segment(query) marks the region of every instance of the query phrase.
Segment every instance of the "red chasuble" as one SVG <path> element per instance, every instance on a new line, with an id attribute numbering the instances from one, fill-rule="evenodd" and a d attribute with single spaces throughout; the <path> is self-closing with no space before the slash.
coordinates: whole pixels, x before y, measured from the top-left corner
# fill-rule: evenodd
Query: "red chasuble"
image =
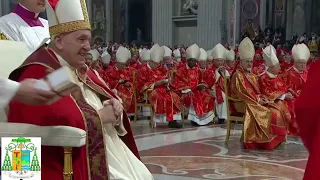
<path id="1" fill-rule="evenodd" d="M 180 111 L 180 99 L 178 95 L 170 90 L 170 87 L 164 84 L 156 87 L 155 86 L 153 90 L 149 91 L 148 92 L 148 98 L 149 102 L 153 105 L 153 107 L 155 114 L 161 115 L 165 114 L 168 122 L 172 122 L 174 120 L 173 117 L 174 115 L 179 113 Z M 162 66 L 157 67 L 159 68 L 151 69 L 151 67 L 147 65 L 145 66 L 144 66 L 138 71 L 137 76 L 137 90 L 142 94 L 147 90 L 155 83 L 161 80 L 170 79 L 170 72 L 166 72 L 168 71 Z"/>
<path id="2" fill-rule="evenodd" d="M 267 107 L 271 110 L 272 114 L 271 119 L 272 117 L 272 124 L 274 124 L 271 128 L 271 133 L 284 136 L 287 134 L 287 130 L 289 126 L 291 120 L 291 116 L 289 111 L 288 108 L 286 100 L 279 100 L 278 98 L 288 92 L 287 87 L 284 82 L 282 78 L 280 76 L 272 77 L 267 74 L 268 73 L 264 73 L 259 77 L 258 81 L 261 92 L 268 100 L 273 102 L 274 103 L 269 103 L 265 106 Z"/>
<path id="3" fill-rule="evenodd" d="M 296 119 L 300 129 L 300 135 L 303 141 L 305 146 L 309 152 L 309 156 L 307 166 L 305 171 L 304 180 L 316 180 L 320 177 L 320 173 L 319 169 L 320 165 L 320 158 L 319 154 L 320 150 L 320 104 L 320 95 L 319 91 L 320 87 L 319 79 L 320 65 L 320 60 L 313 65 L 313 70 L 309 72 L 308 78 L 307 82 L 303 85 L 304 87 L 296 101 L 295 105 Z"/>
<path id="4" fill-rule="evenodd" d="M 285 74 L 291 67 L 292 69 L 292 67 L 294 63 L 293 61 L 290 61 L 290 63 L 285 62 L 287 61 L 282 61 L 281 64 L 281 70 L 280 74 Z"/>
<path id="5" fill-rule="evenodd" d="M 44 126 L 57 126 L 59 125 L 75 127 L 85 130 L 87 133 L 87 142 L 86 146 L 72 149 L 73 171 L 73 179 L 82 180 L 94 179 L 101 180 L 108 180 L 108 165 L 106 159 L 106 151 L 104 143 L 103 128 L 98 113 L 90 106 L 86 102 L 80 90 L 71 95 L 62 98 L 56 102 L 50 105 L 36 106 L 27 105 L 14 101 L 10 103 L 9 108 L 8 121 L 18 123 L 26 123 Z M 14 71 L 10 75 L 10 79 L 20 81 L 27 78 L 41 79 L 51 72 L 61 67 L 56 57 L 52 51 L 44 47 L 42 47 L 35 52 L 24 62 L 22 66 Z M 64 154 L 62 147 L 54 147 L 42 146 L 42 170 L 42 179 L 48 179 L 63 180 Z M 97 77 L 92 71 L 89 71 L 87 81 L 83 82 L 96 91 L 96 88 L 99 94 L 106 99 L 113 97 L 114 95 Z M 124 113 L 124 125 L 128 133 L 123 140 L 139 158 L 137 149 L 134 142 L 129 122 Z"/>
<path id="6" fill-rule="evenodd" d="M 143 66 L 144 65 L 140 62 L 139 58 L 134 64 L 130 65 L 131 68 L 135 70 L 138 70 L 142 68 Z"/>
<path id="7" fill-rule="evenodd" d="M 133 75 L 134 69 L 130 67 L 127 67 L 121 70 L 120 70 L 115 66 L 110 68 L 109 69 L 104 78 L 104 81 L 108 83 L 109 87 L 112 89 L 116 89 L 117 91 L 117 95 L 122 99 L 123 103 L 123 105 L 127 113 L 135 113 L 134 89 L 133 80 Z M 120 81 L 125 81 L 128 83 L 124 84 L 121 84 Z"/>
<path id="8" fill-rule="evenodd" d="M 177 72 L 175 76 L 175 79 L 172 85 L 174 87 L 174 91 L 175 91 L 181 95 L 182 101 L 184 107 L 189 107 L 193 104 L 196 114 L 199 116 L 206 115 L 204 114 L 208 113 L 214 109 L 215 109 L 215 100 L 211 93 L 209 89 L 210 88 L 203 79 L 202 74 L 200 70 L 197 66 L 193 68 L 187 68 L 187 66 L 185 66 L 180 68 Z M 186 90 L 191 88 L 192 92 L 193 93 L 182 94 L 181 92 L 182 90 Z M 204 85 L 205 89 L 200 89 L 200 85 Z"/>
<path id="9" fill-rule="evenodd" d="M 299 128 L 296 121 L 295 104 L 295 100 L 299 97 L 302 90 L 307 80 L 308 71 L 306 70 L 300 73 L 292 67 L 287 72 L 285 76 L 285 81 L 288 87 L 289 91 L 290 92 L 291 92 L 294 97 L 292 100 L 288 100 L 288 105 L 291 115 L 291 121 L 289 125 L 289 134 L 292 135 L 299 136 Z"/>

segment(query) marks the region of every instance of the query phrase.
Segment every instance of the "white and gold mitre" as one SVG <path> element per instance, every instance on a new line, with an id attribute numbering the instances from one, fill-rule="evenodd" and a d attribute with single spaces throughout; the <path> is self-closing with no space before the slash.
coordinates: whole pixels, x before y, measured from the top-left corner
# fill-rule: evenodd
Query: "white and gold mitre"
<path id="1" fill-rule="evenodd" d="M 310 51 L 308 47 L 304 44 L 297 44 L 293 46 L 292 51 L 292 56 L 295 62 L 296 61 L 302 61 L 307 62 L 309 60 L 310 56 Z"/>
<path id="2" fill-rule="evenodd" d="M 159 63 L 163 60 L 165 51 L 164 48 L 159 46 L 159 47 L 152 48 L 154 49 L 151 51 L 150 57 L 153 62 Z"/>
<path id="3" fill-rule="evenodd" d="M 226 57 L 226 49 L 222 44 L 218 43 L 213 49 L 211 53 L 212 53 L 213 60 L 214 59 L 225 59 Z"/>
<path id="4" fill-rule="evenodd" d="M 164 57 L 171 57 L 172 55 L 172 51 L 169 47 L 165 46 L 162 46 L 164 49 L 165 50 Z"/>
<path id="5" fill-rule="evenodd" d="M 276 54 L 275 48 L 271 45 L 267 46 L 267 47 L 263 49 L 263 58 L 265 61 L 265 63 L 267 67 L 276 65 L 280 62 L 279 61 Z"/>
<path id="6" fill-rule="evenodd" d="M 62 33 L 66 33 L 81 30 L 87 29 L 90 30 L 91 28 L 85 0 L 46 0 L 46 9 L 49 26 L 49 30 L 50 34 L 51 37 Z"/>
<path id="7" fill-rule="evenodd" d="M 190 58 L 198 59 L 200 55 L 200 49 L 198 45 L 196 44 L 192 44 L 194 45 L 189 46 L 186 51 L 186 55 L 187 59 L 192 59 Z"/>
<path id="8" fill-rule="evenodd" d="M 227 50 L 226 56 L 226 60 L 233 61 L 235 60 L 235 53 L 233 49 L 232 49 L 228 51 Z"/>
<path id="9" fill-rule="evenodd" d="M 207 52 L 202 48 L 200 48 L 200 55 L 198 59 L 200 61 L 206 61 L 207 59 Z"/>
<path id="10" fill-rule="evenodd" d="M 242 40 L 238 48 L 238 54 L 240 58 L 240 60 L 244 60 L 247 59 L 252 60 L 254 57 L 255 53 L 255 49 L 253 44 L 251 40 L 247 37 L 246 38 Z"/>
<path id="11" fill-rule="evenodd" d="M 129 52 L 127 51 L 130 51 L 126 48 L 122 46 L 120 46 L 117 51 L 116 54 L 116 61 L 120 63 L 126 63 L 129 59 Z"/>

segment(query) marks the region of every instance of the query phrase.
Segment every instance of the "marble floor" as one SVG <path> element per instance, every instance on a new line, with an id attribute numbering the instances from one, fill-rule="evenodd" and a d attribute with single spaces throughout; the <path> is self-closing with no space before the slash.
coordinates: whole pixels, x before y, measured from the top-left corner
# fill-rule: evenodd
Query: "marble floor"
<path id="1" fill-rule="evenodd" d="M 306 150 L 299 139 L 288 138 L 287 142 L 278 147 L 272 151 L 252 151 L 244 150 L 240 141 L 241 131 L 241 125 L 236 125 L 228 145 L 224 143 L 226 132 L 225 125 L 212 125 L 204 127 L 192 127 L 188 122 L 183 129 L 169 129 L 166 124 L 158 125 L 156 129 L 149 128 L 147 121 L 138 121 L 135 126 L 132 124 L 137 145 L 139 149 L 142 160 L 153 174 L 156 180 L 200 180 L 217 179 L 224 180 L 228 179 L 237 180 L 302 180 L 308 155 Z"/>

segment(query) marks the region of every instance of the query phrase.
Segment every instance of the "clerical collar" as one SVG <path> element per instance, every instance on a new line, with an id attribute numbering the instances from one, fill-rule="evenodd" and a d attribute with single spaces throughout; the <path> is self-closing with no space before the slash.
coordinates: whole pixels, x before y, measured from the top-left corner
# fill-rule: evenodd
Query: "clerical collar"
<path id="1" fill-rule="evenodd" d="M 13 13 L 17 14 L 19 16 L 31 27 L 39 26 L 44 27 L 39 18 L 39 13 L 36 13 L 32 12 L 23 6 L 24 5 L 18 4 L 14 10 Z"/>
<path id="2" fill-rule="evenodd" d="M 274 78 L 278 77 L 276 76 L 278 75 L 275 75 L 266 70 L 267 71 L 265 71 L 268 76 L 269 74 L 269 77 Z"/>

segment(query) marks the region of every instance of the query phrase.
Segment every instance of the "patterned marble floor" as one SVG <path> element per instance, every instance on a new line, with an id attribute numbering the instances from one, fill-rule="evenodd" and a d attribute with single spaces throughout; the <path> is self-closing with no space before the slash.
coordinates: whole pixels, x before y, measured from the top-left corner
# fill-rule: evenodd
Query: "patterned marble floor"
<path id="1" fill-rule="evenodd" d="M 166 124 L 160 125 L 155 129 L 149 128 L 147 121 L 138 121 L 136 126 L 132 125 L 142 160 L 153 174 L 157 180 L 200 180 L 217 179 L 224 180 L 228 179 L 237 180 L 302 180 L 308 154 L 299 139 L 288 138 L 287 142 L 283 144 L 273 151 L 252 151 L 244 150 L 240 142 L 241 129 L 241 125 L 236 125 L 235 130 L 232 131 L 232 136 L 227 146 L 224 143 L 226 132 L 225 125 L 212 125 L 204 127 L 192 127 L 188 122 L 183 129 L 171 129 L 167 128 Z"/>

